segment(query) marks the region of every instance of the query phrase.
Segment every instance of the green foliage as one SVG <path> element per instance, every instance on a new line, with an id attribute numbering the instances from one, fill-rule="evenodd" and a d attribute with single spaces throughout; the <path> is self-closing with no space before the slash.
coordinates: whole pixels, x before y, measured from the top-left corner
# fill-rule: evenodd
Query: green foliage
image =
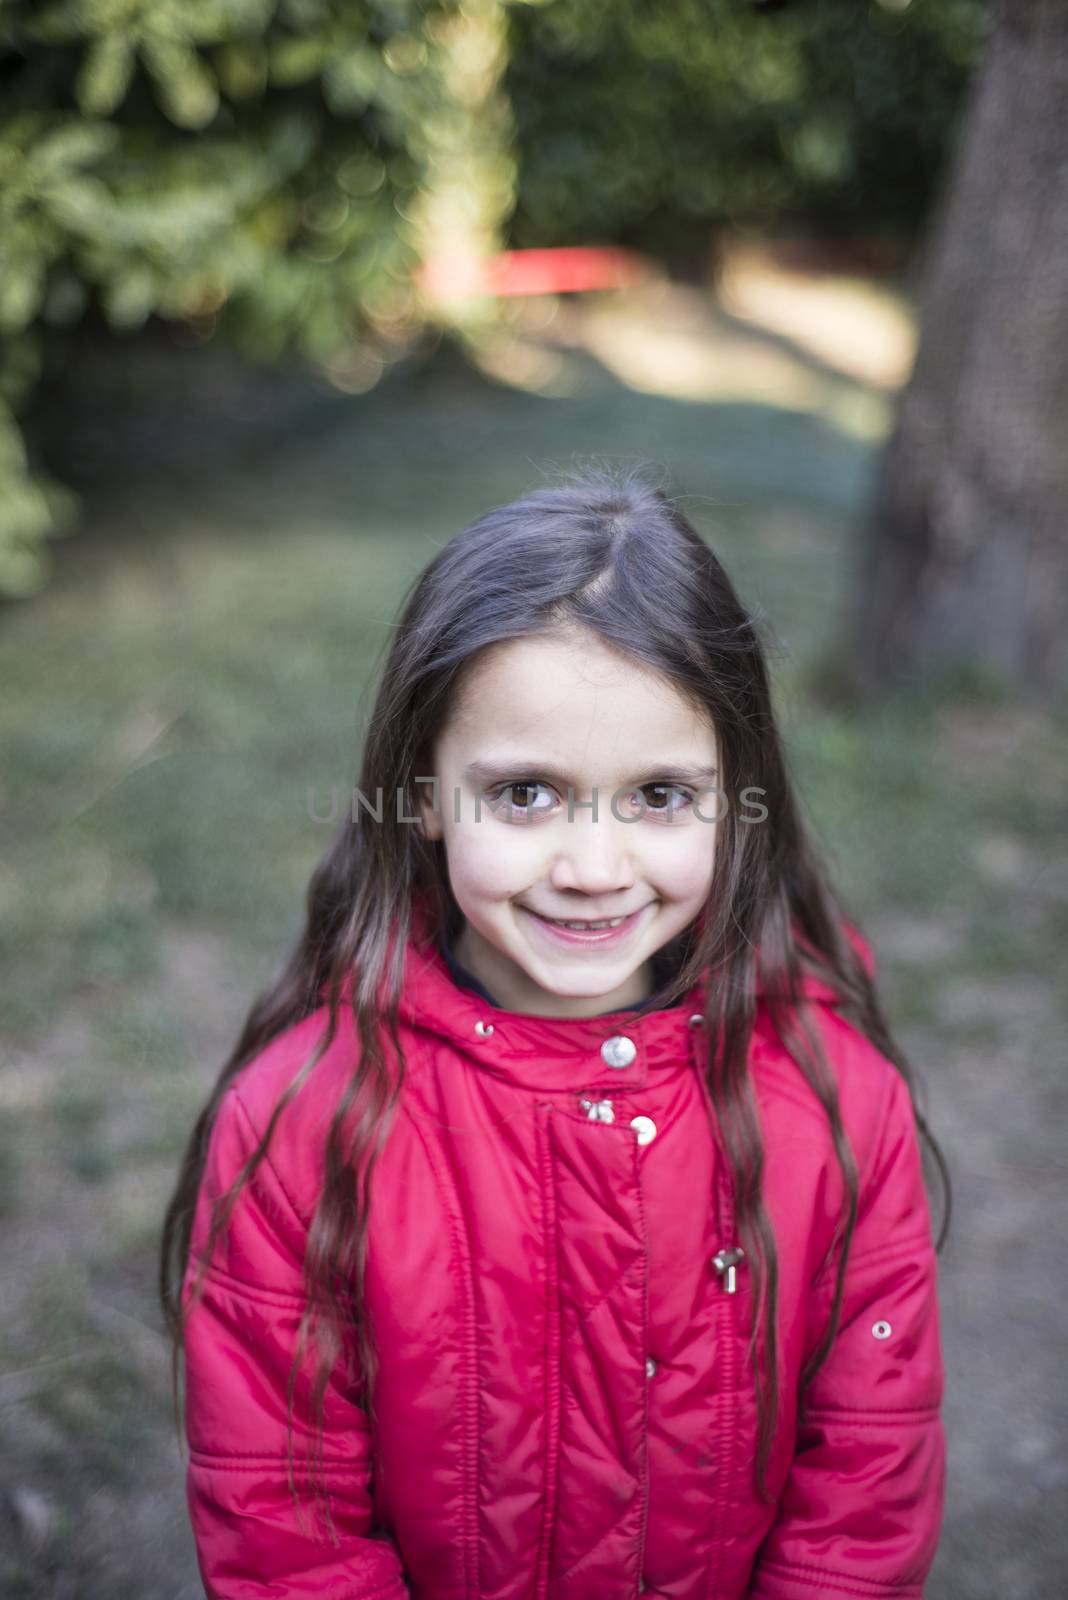
<path id="1" fill-rule="evenodd" d="M 507 89 L 513 103 L 521 154 L 521 183 L 511 232 L 516 245 L 618 240 L 660 253 L 706 246 L 711 226 L 728 222 L 759 226 L 802 221 L 805 229 L 913 240 L 926 215 L 984 31 L 986 0 L 803 0 L 769 11 L 737 0 L 552 0 L 511 9 Z"/>
<path id="2" fill-rule="evenodd" d="M 134 332 L 152 316 L 189 325 L 195 338 L 230 337 L 252 358 L 269 362 L 290 349 L 338 371 L 341 387 L 368 345 L 377 352 L 372 372 L 411 335 L 420 311 L 411 276 L 421 254 L 421 211 L 435 183 L 433 136 L 469 123 L 480 102 L 459 104 L 450 84 L 457 46 L 499 0 L 237 0 L 57 0 L 45 5 L 9 0 L 0 10 L 0 69 L 5 83 L 0 138 L 0 592 L 27 594 L 44 582 L 49 565 L 44 537 L 69 523 L 75 502 L 60 486 L 30 473 L 15 418 L 48 361 L 61 359 L 73 323 L 101 319 L 119 335 Z"/>
<path id="3" fill-rule="evenodd" d="M 628 241 L 662 255 L 706 238 L 716 223 L 804 216 L 806 226 L 912 235 L 925 211 L 982 32 L 983 0 L 805 0 L 768 10 L 737 0 L 241 0 L 0 0 L 0 593 L 31 594 L 48 576 L 47 537 L 72 525 L 77 502 L 28 463 L 17 421 L 41 375 L 66 358 L 72 326 L 93 319 L 126 336 L 156 317 L 185 327 L 189 341 L 227 338 L 264 363 L 294 349 L 350 392 L 369 386 L 429 312 L 412 276 L 422 257 L 459 258 L 494 248 L 510 215 L 513 244 Z M 494 315 L 491 303 L 474 298 L 440 314 L 462 324 Z"/>

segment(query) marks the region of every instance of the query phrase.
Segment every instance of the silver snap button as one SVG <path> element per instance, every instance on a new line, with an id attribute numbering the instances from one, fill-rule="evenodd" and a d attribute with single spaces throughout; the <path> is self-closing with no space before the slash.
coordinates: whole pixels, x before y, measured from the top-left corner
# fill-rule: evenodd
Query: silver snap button
<path id="1" fill-rule="evenodd" d="M 705 1019 L 702 1013 L 693 1013 L 688 1019 L 688 1027 L 695 1028 L 702 1025 Z"/>
<path id="2" fill-rule="evenodd" d="M 657 1364 L 654 1358 L 648 1357 L 645 1364 L 646 1376 L 651 1379 L 655 1375 L 657 1368 Z"/>
<path id="3" fill-rule="evenodd" d="M 637 1133 L 637 1141 L 639 1145 L 645 1145 L 651 1142 L 656 1136 L 657 1130 L 655 1122 L 647 1116 L 639 1115 L 631 1119 L 629 1125 Z"/>
<path id="4" fill-rule="evenodd" d="M 607 1099 L 597 1101 L 593 1101 L 587 1098 L 580 1098 L 580 1105 L 585 1111 L 588 1119 L 606 1123 L 614 1123 L 615 1117 L 611 1100 Z"/>
<path id="5" fill-rule="evenodd" d="M 637 1048 L 632 1039 L 622 1035 L 612 1037 L 603 1042 L 600 1048 L 601 1057 L 608 1066 L 619 1069 L 626 1068 L 634 1061 L 637 1054 Z"/>
<path id="6" fill-rule="evenodd" d="M 880 1320 L 874 1324 L 871 1331 L 874 1337 L 878 1339 L 885 1339 L 890 1337 L 892 1331 L 890 1323 L 884 1320 Z"/>
<path id="7" fill-rule="evenodd" d="M 475 1025 L 474 1031 L 481 1037 L 487 1037 L 493 1034 L 494 1030 L 494 1025 L 479 1020 Z"/>

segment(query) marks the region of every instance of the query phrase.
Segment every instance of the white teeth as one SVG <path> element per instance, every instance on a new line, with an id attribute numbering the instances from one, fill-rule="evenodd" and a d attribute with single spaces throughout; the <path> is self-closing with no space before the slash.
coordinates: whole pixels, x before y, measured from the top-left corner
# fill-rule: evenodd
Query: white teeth
<path id="1" fill-rule="evenodd" d="M 625 918 L 621 917 L 610 921 L 596 922 L 577 922 L 563 921 L 559 919 L 552 919 L 559 926 L 582 932 L 595 931 L 619 926 Z"/>

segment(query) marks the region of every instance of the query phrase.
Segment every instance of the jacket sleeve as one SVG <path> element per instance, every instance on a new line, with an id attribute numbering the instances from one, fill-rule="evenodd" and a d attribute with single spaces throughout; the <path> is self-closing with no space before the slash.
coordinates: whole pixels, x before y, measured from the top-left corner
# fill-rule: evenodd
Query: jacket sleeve
<path id="1" fill-rule="evenodd" d="M 269 1151 L 243 1189 L 217 1240 L 199 1299 L 185 1325 L 185 1431 L 189 1452 L 185 1489 L 200 1572 L 208 1600 L 401 1600 L 408 1592 L 400 1556 L 388 1538 L 372 1536 L 369 1422 L 335 1369 L 324 1395 L 321 1484 L 327 1487 L 337 1542 L 332 1542 L 314 1497 L 307 1452 L 317 1421 L 311 1401 L 316 1352 L 310 1339 L 292 1398 L 292 1464 L 301 1504 L 301 1520 L 287 1480 L 287 1387 L 302 1307 L 302 1264 L 307 1230 L 280 1181 Z M 219 1105 L 195 1213 L 191 1252 L 181 1294 L 187 1304 L 197 1258 L 205 1245 L 213 1200 L 226 1192 L 260 1141 L 235 1086 L 230 1088 Z"/>
<path id="2" fill-rule="evenodd" d="M 937 1286 L 937 1265 L 912 1103 L 905 1080 L 893 1070 L 868 1173 L 861 1172 L 858 1214 L 844 1284 L 840 1323 L 834 1343 L 808 1391 L 791 1466 L 773 1524 L 758 1553 L 751 1580 L 750 1600 L 814 1600 L 818 1596 L 903 1596 L 919 1600 L 937 1548 L 944 1502 L 945 1443 L 940 1411 L 944 1379 Z M 811 1292 L 806 1358 L 822 1337 L 833 1297 L 838 1255 L 819 1274 Z"/>

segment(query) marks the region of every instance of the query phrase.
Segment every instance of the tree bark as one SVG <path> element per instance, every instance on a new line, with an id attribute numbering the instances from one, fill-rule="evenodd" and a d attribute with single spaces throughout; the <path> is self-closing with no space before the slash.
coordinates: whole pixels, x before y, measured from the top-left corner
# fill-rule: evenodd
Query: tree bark
<path id="1" fill-rule="evenodd" d="M 986 57 L 973 85 L 943 203 L 929 239 L 921 274 L 919 350 L 879 472 L 856 613 L 853 657 L 861 693 L 870 700 L 896 681 L 922 685 L 945 670 L 963 670 L 1044 699 L 1063 690 L 1068 662 L 1068 41 L 1068 0 L 995 0 Z"/>

